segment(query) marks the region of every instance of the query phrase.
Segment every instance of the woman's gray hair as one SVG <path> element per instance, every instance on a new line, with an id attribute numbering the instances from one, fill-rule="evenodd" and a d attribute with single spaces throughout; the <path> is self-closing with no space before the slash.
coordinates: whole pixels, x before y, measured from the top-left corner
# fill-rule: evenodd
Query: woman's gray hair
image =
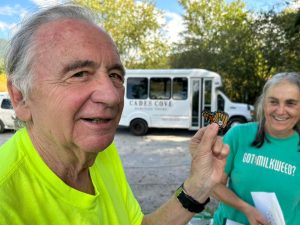
<path id="1" fill-rule="evenodd" d="M 261 146 L 263 143 L 265 137 L 264 133 L 265 123 L 265 119 L 264 106 L 266 98 L 266 95 L 269 89 L 280 83 L 284 81 L 286 81 L 297 86 L 300 92 L 300 74 L 295 72 L 282 72 L 284 73 L 279 73 L 275 75 L 265 83 L 262 93 L 258 99 L 256 105 L 256 118 L 259 124 L 259 128 L 256 139 L 253 143 L 253 145 L 257 146 Z M 297 121 L 299 122 L 295 125 L 294 130 L 300 134 L 300 121 Z M 260 139 L 262 140 L 257 140 Z"/>
<path id="2" fill-rule="evenodd" d="M 6 55 L 5 63 L 6 65 L 6 72 L 8 80 L 16 87 L 20 90 L 23 95 L 23 101 L 27 98 L 31 88 L 33 75 L 31 66 L 34 59 L 34 43 L 33 39 L 36 32 L 41 26 L 47 23 L 58 20 L 69 19 L 76 19 L 85 21 L 91 24 L 96 25 L 93 13 L 89 10 L 85 8 L 71 4 L 63 4 L 48 8 L 38 12 L 22 22 L 20 28 L 14 35 L 10 41 L 10 45 Z"/>

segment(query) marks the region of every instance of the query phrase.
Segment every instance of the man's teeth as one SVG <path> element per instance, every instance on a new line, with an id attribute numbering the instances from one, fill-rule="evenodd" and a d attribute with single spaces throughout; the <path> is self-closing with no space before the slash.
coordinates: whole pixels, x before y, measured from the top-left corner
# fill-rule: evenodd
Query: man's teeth
<path id="1" fill-rule="evenodd" d="M 95 123 L 104 123 L 110 121 L 110 119 L 96 118 L 84 118 L 84 120 L 88 121 L 86 122 Z"/>
<path id="2" fill-rule="evenodd" d="M 103 122 L 105 120 L 98 118 L 86 118 L 88 119 L 84 119 L 90 122 L 95 123 Z"/>
<path id="3" fill-rule="evenodd" d="M 103 120 L 96 118 L 98 119 L 92 119 L 91 122 L 96 123 L 101 122 Z"/>

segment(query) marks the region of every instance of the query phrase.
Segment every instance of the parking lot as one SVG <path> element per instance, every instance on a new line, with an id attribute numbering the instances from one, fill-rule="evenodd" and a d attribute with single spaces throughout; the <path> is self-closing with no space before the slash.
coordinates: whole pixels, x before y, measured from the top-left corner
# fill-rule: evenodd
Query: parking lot
<path id="1" fill-rule="evenodd" d="M 130 184 L 143 209 L 143 211 L 147 213 L 152 211 L 166 201 L 183 181 L 187 177 L 190 165 L 190 158 L 188 150 L 188 142 L 193 133 L 181 130 L 150 130 L 149 134 L 145 136 L 134 136 L 129 133 L 127 129 L 119 129 L 115 141 L 117 146 Z"/>

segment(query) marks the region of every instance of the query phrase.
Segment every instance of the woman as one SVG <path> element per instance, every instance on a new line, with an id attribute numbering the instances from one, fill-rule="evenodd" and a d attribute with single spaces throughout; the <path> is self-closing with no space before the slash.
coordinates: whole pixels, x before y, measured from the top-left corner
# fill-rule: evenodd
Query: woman
<path id="1" fill-rule="evenodd" d="M 249 123 L 234 127 L 228 131 L 224 138 L 224 142 L 230 145 L 230 155 L 228 157 L 222 184 L 218 185 L 213 191 L 213 196 L 221 202 L 214 216 L 214 225 L 221 225 L 230 220 L 240 223 L 253 225 L 260 224 L 271 224 L 270 219 L 266 217 L 254 207 L 254 203 L 251 192 L 266 192 L 275 193 L 282 211 L 285 223 L 288 225 L 300 225 L 300 128 L 300 74 L 296 73 L 279 73 L 266 82 L 257 104 L 257 123 Z"/>

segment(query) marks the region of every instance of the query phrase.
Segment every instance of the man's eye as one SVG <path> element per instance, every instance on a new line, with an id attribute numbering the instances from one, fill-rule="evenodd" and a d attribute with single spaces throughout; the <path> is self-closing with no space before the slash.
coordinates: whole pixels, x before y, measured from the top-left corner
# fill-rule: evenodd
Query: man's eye
<path id="1" fill-rule="evenodd" d="M 86 76 L 87 74 L 87 72 L 86 71 L 83 71 L 75 73 L 72 77 L 74 77 L 81 78 Z"/>
<path id="2" fill-rule="evenodd" d="M 124 76 L 120 74 L 116 73 L 112 73 L 108 75 L 110 76 L 109 77 L 114 81 L 115 81 L 119 82 L 123 84 L 124 82 Z"/>

